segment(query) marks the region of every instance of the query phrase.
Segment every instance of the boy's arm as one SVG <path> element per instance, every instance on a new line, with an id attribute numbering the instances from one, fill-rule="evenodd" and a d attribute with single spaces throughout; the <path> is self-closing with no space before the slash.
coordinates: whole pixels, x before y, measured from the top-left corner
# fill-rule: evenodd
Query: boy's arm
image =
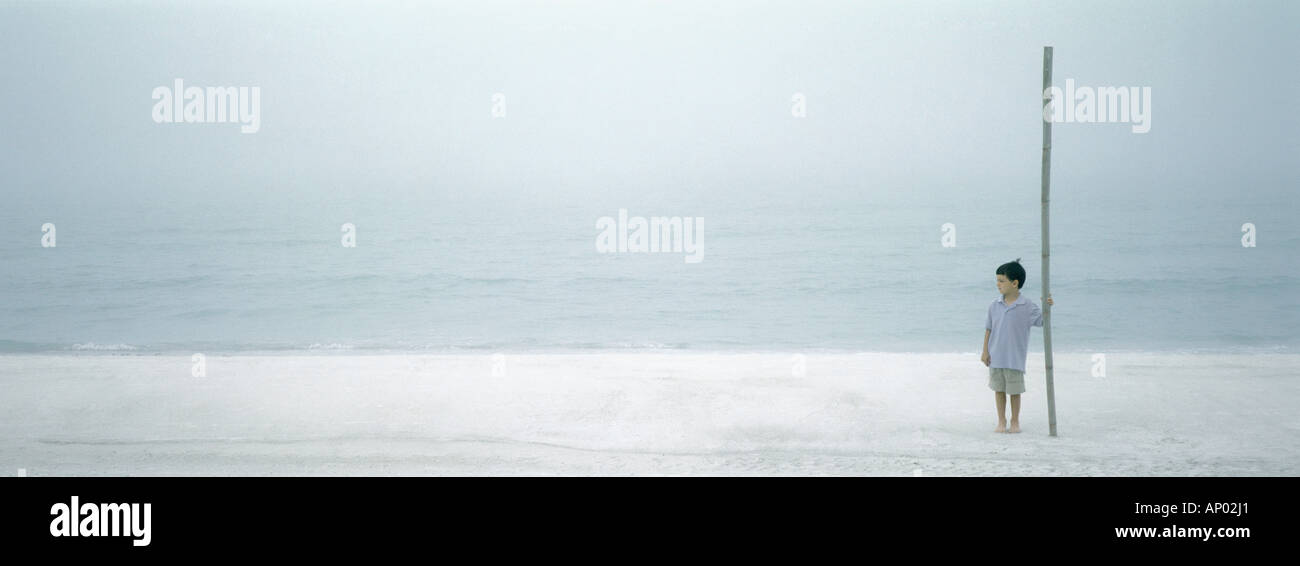
<path id="1" fill-rule="evenodd" d="M 1042 308 L 1035 304 L 1032 313 L 1032 325 L 1036 327 L 1044 327 L 1044 322 L 1042 314 Z M 1050 306 L 1054 305 L 1054 301 L 1050 295 L 1046 299 L 1046 303 Z"/>
<path id="2" fill-rule="evenodd" d="M 991 315 L 992 313 L 992 306 L 991 306 L 986 315 L 986 333 L 984 339 L 983 351 L 981 355 L 981 359 L 986 365 L 990 365 L 990 361 L 988 349 L 988 341 L 991 333 L 992 319 Z"/>
<path id="3" fill-rule="evenodd" d="M 988 341 L 992 330 L 986 329 L 986 333 L 984 338 L 984 342 L 983 351 L 981 355 L 981 359 L 986 365 L 986 366 L 990 364 L 991 360 L 989 355 L 988 346 Z"/>

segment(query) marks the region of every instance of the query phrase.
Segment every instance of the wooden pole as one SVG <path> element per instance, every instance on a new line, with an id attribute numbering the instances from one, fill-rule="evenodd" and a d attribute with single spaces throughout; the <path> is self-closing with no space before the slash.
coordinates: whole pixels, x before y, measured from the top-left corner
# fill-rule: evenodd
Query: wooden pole
<path id="1" fill-rule="evenodd" d="M 1046 388 L 1049 417 L 1049 435 L 1053 437 L 1057 436 L 1056 418 L 1054 398 L 1053 366 L 1050 317 L 1051 305 L 1046 302 L 1050 294 L 1049 289 L 1049 199 L 1050 177 L 1051 135 L 1051 122 L 1045 114 L 1039 117 L 1043 120 L 1042 160 L 1041 179 L 1041 230 L 1042 252 L 1042 295 L 1043 329 L 1046 378 Z M 1043 96 L 1046 100 L 1049 96 L 1048 91 L 1052 83 L 1052 65 L 1053 47 L 1045 45 L 1043 57 Z M 1061 101 L 1054 100 L 1049 103 L 1054 105 Z"/>

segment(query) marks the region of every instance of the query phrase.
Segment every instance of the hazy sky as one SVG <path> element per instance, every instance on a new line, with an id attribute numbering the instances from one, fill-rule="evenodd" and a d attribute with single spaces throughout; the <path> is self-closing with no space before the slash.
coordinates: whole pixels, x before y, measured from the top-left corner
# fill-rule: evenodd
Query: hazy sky
<path id="1" fill-rule="evenodd" d="M 436 198 L 626 202 L 650 194 L 669 199 L 729 198 L 797 193 L 802 198 L 1020 198 L 1038 191 L 1042 46 L 1056 47 L 1055 84 L 1152 87 L 1151 133 L 1134 135 L 1126 124 L 1062 124 L 1055 129 L 1054 185 L 1064 198 L 1276 199 L 1297 191 L 1300 33 L 1300 4 L 1293 2 L 717 2 L 235 2 L 0 2 L 0 195 L 16 207 L 112 199 L 188 199 L 216 193 L 232 199 L 425 195 Z M 261 88 L 261 131 L 242 135 L 235 125 L 153 123 L 151 91 L 180 77 L 190 86 L 256 86 Z M 807 96 L 807 118 L 791 117 L 791 96 L 797 92 Z M 493 93 L 505 94 L 507 117 L 491 117 Z"/>

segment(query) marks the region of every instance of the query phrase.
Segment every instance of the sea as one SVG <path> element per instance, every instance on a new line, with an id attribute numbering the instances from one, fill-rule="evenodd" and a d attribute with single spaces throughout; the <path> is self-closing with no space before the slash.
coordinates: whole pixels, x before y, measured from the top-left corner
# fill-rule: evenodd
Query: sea
<path id="1" fill-rule="evenodd" d="M 1026 297 L 1043 304 L 1042 196 L 1036 183 L 1010 195 L 935 198 L 925 187 L 898 186 L 885 190 L 842 191 L 835 199 L 810 198 L 795 187 L 750 194 L 701 188 L 680 199 L 593 195 L 588 198 L 466 198 L 432 181 L 405 191 L 347 191 L 292 198 L 265 191 L 185 193 L 184 198 L 46 198 L 38 191 L 10 192 L 0 213 L 0 353 L 146 354 L 201 352 L 549 352 L 641 350 L 726 351 L 979 352 L 998 265 L 1018 259 L 1027 270 Z M 1296 227 L 1296 197 L 1252 200 L 1229 194 L 1180 200 L 1130 194 L 1071 196 L 1067 185 L 1050 204 L 1050 330 L 1056 351 L 1294 352 L 1300 344 L 1300 231 Z M 685 262 L 686 253 L 603 253 L 596 247 L 600 217 L 617 218 L 621 208 L 630 216 L 701 218 L 701 262 Z M 1034 328 L 1030 351 L 1042 351 L 1044 329 Z M 54 246 L 43 246 L 45 223 L 54 224 Z"/>

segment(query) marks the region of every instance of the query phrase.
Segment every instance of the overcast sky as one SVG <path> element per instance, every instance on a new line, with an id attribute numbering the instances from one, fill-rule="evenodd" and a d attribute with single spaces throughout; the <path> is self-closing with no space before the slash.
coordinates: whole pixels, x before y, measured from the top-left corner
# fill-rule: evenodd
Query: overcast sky
<path id="1" fill-rule="evenodd" d="M 1056 128 L 1055 181 L 1077 195 L 1101 190 L 1178 197 L 1293 198 L 1298 182 L 1300 2 L 714 2 L 442 2 L 438 3 L 310 2 L 0 2 L 0 169 L 0 193 L 10 202 L 188 195 L 211 190 L 238 197 L 430 193 L 576 201 L 609 194 L 728 195 L 794 190 L 831 199 L 898 193 L 1003 197 L 1037 187 L 1042 46 L 1056 47 L 1055 84 L 1152 87 L 1151 132 L 1133 135 L 1128 125 L 1063 124 Z M 261 88 L 261 130 L 243 135 L 235 125 L 155 124 L 151 91 L 178 78 L 190 86 L 256 86 Z M 807 118 L 795 119 L 789 113 L 794 92 L 807 96 Z M 506 96 L 506 118 L 491 117 L 493 93 Z"/>

